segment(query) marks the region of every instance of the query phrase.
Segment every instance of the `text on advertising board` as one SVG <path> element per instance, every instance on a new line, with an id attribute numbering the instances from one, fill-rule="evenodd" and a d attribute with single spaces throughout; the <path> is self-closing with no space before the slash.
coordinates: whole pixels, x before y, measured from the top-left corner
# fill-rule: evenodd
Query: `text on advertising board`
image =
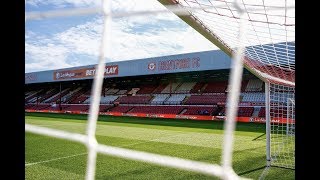
<path id="1" fill-rule="evenodd" d="M 54 80 L 69 79 L 76 79 L 81 78 L 92 77 L 95 75 L 96 69 L 94 68 L 82 68 L 84 69 L 79 69 L 60 71 L 55 71 L 53 75 Z M 105 69 L 104 76 L 117 75 L 118 75 L 118 65 L 112 65 L 110 66 L 105 66 Z"/>

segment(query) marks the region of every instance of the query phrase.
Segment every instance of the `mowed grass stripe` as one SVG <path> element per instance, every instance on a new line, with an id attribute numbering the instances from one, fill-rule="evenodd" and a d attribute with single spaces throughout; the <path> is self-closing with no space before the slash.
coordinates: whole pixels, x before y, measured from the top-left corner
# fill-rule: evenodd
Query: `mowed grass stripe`
<path id="1" fill-rule="evenodd" d="M 212 132 L 212 128 L 216 130 L 216 133 L 220 132 L 222 135 L 224 126 L 222 121 L 196 121 L 192 120 L 172 119 L 147 118 L 125 117 L 103 116 L 99 116 L 97 124 L 103 124 L 108 123 L 108 125 L 124 126 L 133 127 L 143 127 L 143 128 L 147 126 L 151 129 L 174 130 L 179 130 L 179 128 L 183 128 L 183 131 L 210 132 Z M 26 120 L 31 119 L 35 120 L 58 121 L 80 123 L 84 123 L 87 119 L 87 115 L 79 114 L 64 114 L 42 113 L 26 113 Z M 255 133 L 258 132 L 265 133 L 265 125 L 256 123 L 237 123 L 236 130 L 238 130 L 234 133 L 239 133 L 243 135 L 247 135 L 252 136 L 251 132 Z"/>
<path id="2" fill-rule="evenodd" d="M 169 120 L 162 120 L 167 122 L 165 127 L 161 121 L 160 125 L 146 123 L 147 119 L 142 119 L 140 124 L 136 118 L 123 120 L 127 122 L 114 122 L 99 121 L 97 131 L 97 139 L 99 143 L 114 146 L 167 155 L 200 161 L 220 164 L 221 158 L 221 153 L 222 133 L 221 129 L 214 127 L 216 122 L 211 122 L 207 124 L 210 128 L 206 127 L 202 129 L 203 123 L 192 128 L 190 124 L 186 127 L 178 122 L 172 122 Z M 97 162 L 97 179 L 213 179 L 210 177 L 195 173 L 189 172 L 118 158 L 105 155 L 99 155 Z M 259 129 L 260 126 L 255 127 L 249 125 L 249 132 L 244 132 L 244 125 L 241 132 L 236 137 L 233 159 L 233 162 L 235 171 L 243 176 L 258 179 L 265 165 L 265 136 Z M 84 145 L 54 138 L 26 133 L 26 162 L 31 163 L 86 152 Z M 73 179 L 67 176 L 84 177 L 87 157 L 85 154 L 84 156 L 74 157 L 26 167 L 26 176 L 30 179 L 62 179 L 60 178 L 50 178 L 53 172 L 65 174 L 65 179 Z M 86 123 L 85 119 L 81 120 L 73 120 L 69 119 L 71 116 L 65 119 L 61 116 L 56 118 L 51 116 L 48 120 L 43 117 L 26 116 L 26 122 L 32 124 L 81 133 L 85 132 Z M 272 179 L 277 179 L 277 174 L 286 174 L 285 178 L 279 179 L 294 179 L 294 171 L 281 169 L 280 170 L 271 168 L 270 172 Z M 40 166 L 50 172 L 41 172 L 34 169 Z M 174 127 L 174 123 L 178 123 L 178 126 Z M 121 121 L 118 118 L 114 121 Z"/>
<path id="3" fill-rule="evenodd" d="M 209 179 L 209 177 L 199 174 L 182 171 L 148 164 L 149 163 L 144 163 L 112 157 L 104 155 L 99 155 L 97 162 L 97 176 L 103 179 L 106 178 L 125 178 L 132 179 L 130 178 L 155 179 L 163 179 L 174 176 L 179 177 L 194 176 L 194 178 L 200 177 Z M 34 146 L 32 152 L 27 151 L 26 157 L 28 162 L 32 162 L 29 158 L 31 155 L 34 158 L 38 156 L 40 161 L 42 157 L 51 158 L 55 158 L 57 154 L 56 151 L 63 151 L 64 154 L 73 154 L 84 149 L 79 149 L 78 144 L 63 140 L 27 133 L 27 146 Z M 208 155 L 196 150 L 196 153 L 192 153 L 193 150 L 185 146 L 177 148 L 172 148 L 172 144 L 166 144 L 153 142 L 153 144 L 149 144 L 145 141 L 136 141 L 136 145 L 129 139 L 119 138 L 111 139 L 104 141 L 108 144 L 121 144 L 120 147 L 126 146 L 133 149 L 157 152 L 161 152 L 161 154 L 174 155 L 191 159 L 199 159 L 197 155 L 206 156 Z M 42 166 L 51 167 L 48 169 L 53 170 L 57 169 L 71 172 L 71 176 L 73 174 L 85 173 L 86 156 L 82 157 L 63 159 L 58 161 L 54 161 L 27 167 L 25 169 L 33 168 L 37 166 Z M 46 148 L 46 151 L 36 151 L 39 149 L 43 149 L 47 143 L 55 143 L 53 152 L 50 148 Z M 43 142 L 38 142 L 36 148 L 32 143 L 32 139 L 41 137 Z M 125 175 L 125 173 L 137 172 L 138 171 L 143 173 L 137 176 L 130 174 Z M 33 172 L 28 170 L 26 175 L 29 176 L 28 173 L 41 173 L 37 171 Z M 71 146 L 74 145 L 75 149 L 69 148 L 64 148 L 67 146 Z M 148 174 L 144 177 L 140 177 L 143 174 Z M 42 177 L 38 176 L 33 175 L 32 177 Z M 205 153 L 205 148 L 201 150 Z M 210 155 L 214 158 L 213 154 Z M 98 137 L 98 139 L 102 137 Z"/>
<path id="4" fill-rule="evenodd" d="M 171 128 L 171 130 L 154 129 L 150 129 L 148 125 L 138 127 L 116 126 L 114 122 L 111 126 L 109 122 L 101 122 L 97 127 L 96 134 L 101 136 L 130 138 L 133 139 L 164 142 L 178 144 L 183 144 L 197 146 L 208 147 L 221 148 L 222 146 L 223 134 L 221 134 L 221 130 L 217 130 L 211 129 L 211 133 L 201 132 L 195 132 L 195 128 L 190 132 L 183 131 L 190 128 L 181 127 Z M 245 135 L 240 135 L 236 136 L 234 145 L 236 150 L 242 150 L 246 147 L 260 147 L 265 146 L 265 141 L 253 141 L 254 138 L 261 135 L 261 133 L 252 133 L 251 131 L 251 136 Z M 58 121 L 50 121 L 47 123 L 47 127 L 54 128 L 71 132 L 80 133 L 85 134 L 86 125 L 84 120 L 83 123 L 77 123 Z M 35 120 L 27 117 L 27 123 L 38 125 L 45 126 L 45 121 L 41 120 Z"/>

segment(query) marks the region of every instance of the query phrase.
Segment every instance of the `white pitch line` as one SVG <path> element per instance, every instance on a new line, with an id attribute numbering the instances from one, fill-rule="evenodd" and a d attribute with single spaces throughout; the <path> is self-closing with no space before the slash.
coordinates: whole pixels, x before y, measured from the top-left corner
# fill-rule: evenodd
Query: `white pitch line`
<path id="1" fill-rule="evenodd" d="M 47 160 L 43 161 L 36 162 L 32 163 L 25 164 L 25 166 L 29 166 L 38 164 L 45 163 L 53 161 L 62 160 L 60 159 L 65 159 L 78 156 L 82 155 L 86 155 L 87 153 L 88 152 L 84 153 L 76 154 L 73 155 L 61 157 Z"/>
<path id="2" fill-rule="evenodd" d="M 31 166 L 33 165 L 45 163 L 54 161 L 58 161 L 58 160 L 70 158 L 82 155 L 86 155 L 87 153 L 87 152 L 85 153 L 75 154 L 73 155 L 61 157 L 47 160 L 43 161 L 36 162 L 32 163 L 27 163 L 26 161 L 25 166 Z M 158 140 L 162 138 L 174 137 L 177 136 L 182 135 L 184 134 L 181 134 L 177 135 L 169 136 L 153 139 L 145 141 L 147 142 L 142 142 L 127 144 L 128 145 L 118 146 L 121 147 L 129 147 L 135 145 L 143 144 L 151 142 Z"/>
<path id="3" fill-rule="evenodd" d="M 87 153 L 73 154 L 75 155 L 66 156 L 58 158 L 51 159 L 43 161 L 36 162 L 32 163 L 27 163 L 26 161 L 25 166 L 30 166 L 38 164 L 47 163 L 47 162 L 56 161 L 58 160 L 70 158 L 82 155 L 86 155 L 88 153 L 86 152 Z M 164 138 L 168 138 L 175 137 L 183 135 L 185 135 L 188 133 L 184 133 L 180 134 L 171 136 L 167 136 L 153 139 L 142 142 L 133 143 L 121 146 L 117 146 L 121 148 L 122 147 L 128 147 L 136 145 L 145 144 L 152 142 L 157 142 L 155 141 L 160 140 Z M 262 154 L 260 153 L 255 151 L 251 151 L 251 153 L 256 154 Z"/>

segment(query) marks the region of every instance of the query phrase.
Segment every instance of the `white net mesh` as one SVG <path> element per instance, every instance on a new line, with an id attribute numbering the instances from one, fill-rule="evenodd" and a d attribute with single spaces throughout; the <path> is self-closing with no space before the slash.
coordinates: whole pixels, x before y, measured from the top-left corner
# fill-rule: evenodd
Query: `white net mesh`
<path id="1" fill-rule="evenodd" d="M 290 111 L 291 114 L 285 114 L 287 110 L 287 103 L 279 103 L 274 101 L 286 101 L 290 98 L 294 102 L 295 72 L 295 17 L 294 0 L 282 0 L 278 1 L 266 0 L 239 0 L 237 4 L 230 0 L 159 0 L 164 4 L 178 4 L 187 8 L 203 8 L 199 11 L 192 12 L 187 16 L 179 16 L 182 19 L 213 43 L 230 55 L 239 47 L 245 46 L 244 57 L 244 64 L 247 69 L 266 82 L 271 83 L 270 101 L 272 105 L 270 108 L 271 128 L 271 141 L 272 165 L 294 168 L 294 139 L 294 135 L 286 136 L 286 133 L 294 134 L 294 121 L 290 120 L 288 126 L 284 123 L 277 123 L 274 119 L 285 118 L 289 115 L 294 119 L 294 111 Z M 237 30 L 241 27 L 240 14 L 246 23 L 246 29 L 243 40 L 238 41 Z M 235 82 L 229 81 L 229 84 L 234 85 Z M 234 104 L 230 107 L 237 108 Z M 240 76 L 237 81 L 241 81 Z M 228 101 L 230 104 L 231 97 Z"/>
<path id="2" fill-rule="evenodd" d="M 172 167 L 211 175 L 219 177 L 223 179 L 237 179 L 240 177 L 233 172 L 232 165 L 233 135 L 235 124 L 235 117 L 237 111 L 242 70 L 243 66 L 243 60 L 246 67 L 255 74 L 264 80 L 268 81 L 294 85 L 294 72 L 295 68 L 294 55 L 294 8 L 294 1 L 283 1 L 275 4 L 268 1 L 248 1 L 236 2 L 232 1 L 188 0 L 181 1 L 167 0 L 158 0 L 165 5 L 177 5 L 175 6 L 166 6 L 171 11 L 182 17 L 191 17 L 188 23 L 229 55 L 235 54 L 229 83 L 230 87 L 228 97 L 227 120 L 225 124 L 225 130 L 222 166 L 177 158 L 119 148 L 98 144 L 95 138 L 95 132 L 99 106 L 101 90 L 103 79 L 103 68 L 105 57 L 111 54 L 103 50 L 108 49 L 111 36 L 107 30 L 111 22 L 112 18 L 170 12 L 165 10 L 155 11 L 125 12 L 111 14 L 109 3 L 105 0 L 103 3 L 103 8 L 74 9 L 70 10 L 34 13 L 30 13 L 26 14 L 26 20 L 89 14 L 100 12 L 104 13 L 104 28 L 99 55 L 99 62 L 94 80 L 92 91 L 92 98 L 87 128 L 87 135 L 77 134 L 46 128 L 26 124 L 25 130 L 29 132 L 80 142 L 86 145 L 88 149 L 88 158 L 86 176 L 88 180 L 94 179 L 95 175 L 96 155 L 100 153 Z M 274 156 L 279 159 L 287 156 L 281 152 Z M 275 133 L 279 135 L 279 139 L 284 140 L 281 133 Z M 286 126 L 282 130 L 286 133 Z M 181 5 L 188 8 L 181 8 Z M 282 127 L 278 123 L 277 127 Z M 197 28 L 194 24 L 198 24 Z"/>
<path id="3" fill-rule="evenodd" d="M 295 99 L 288 98 L 287 107 L 287 133 L 285 134 L 295 136 Z"/>
<path id="4" fill-rule="evenodd" d="M 295 169 L 295 96 L 295 88 L 293 87 L 276 84 L 270 84 L 270 114 L 271 132 L 271 136 L 270 140 L 271 146 L 270 150 L 271 152 L 271 165 L 276 166 L 290 168 Z"/>
<path id="5" fill-rule="evenodd" d="M 244 62 L 246 67 L 252 72 L 261 78 L 266 81 L 289 84 L 294 84 L 295 78 L 295 9 L 293 8 L 295 4 L 295 0 L 281 0 L 277 1 L 269 0 L 239 0 L 237 7 L 232 0 L 160 0 L 166 4 L 179 4 L 185 7 L 202 8 L 202 11 L 191 12 L 189 18 L 181 16 L 188 24 L 197 29 L 200 23 L 206 31 L 201 32 L 204 36 L 223 50 L 231 55 L 235 48 L 240 46 L 238 40 L 237 31 L 240 25 L 240 17 L 239 8 L 244 11 L 244 18 L 247 22 L 244 41 L 240 43 L 245 44 L 245 58 Z M 210 9 L 204 9 L 210 7 Z"/>

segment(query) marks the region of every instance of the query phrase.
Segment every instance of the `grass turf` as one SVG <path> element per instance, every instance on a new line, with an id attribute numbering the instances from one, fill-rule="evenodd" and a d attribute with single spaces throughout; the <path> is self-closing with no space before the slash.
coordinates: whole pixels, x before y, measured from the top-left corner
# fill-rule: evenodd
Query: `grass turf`
<path id="1" fill-rule="evenodd" d="M 113 146 L 166 155 L 210 163 L 220 164 L 221 158 L 223 134 L 223 122 L 161 119 L 100 116 L 99 119 L 96 132 L 96 137 L 99 143 Z M 85 146 L 80 144 L 60 139 L 26 133 L 26 142 L 25 146 L 26 160 L 26 179 L 84 179 L 87 159 Z M 97 160 L 96 175 L 96 179 L 212 179 L 212 177 L 202 174 L 169 168 L 156 165 L 99 154 Z M 235 133 L 235 138 L 233 158 L 233 167 L 236 173 L 246 178 L 258 179 L 264 169 L 266 163 L 265 156 L 265 127 L 263 124 L 238 123 Z M 40 113 L 26 113 L 26 123 L 84 134 L 85 132 L 87 115 L 56 114 Z M 268 172 L 265 179 L 294 179 L 294 170 L 272 167 Z"/>

